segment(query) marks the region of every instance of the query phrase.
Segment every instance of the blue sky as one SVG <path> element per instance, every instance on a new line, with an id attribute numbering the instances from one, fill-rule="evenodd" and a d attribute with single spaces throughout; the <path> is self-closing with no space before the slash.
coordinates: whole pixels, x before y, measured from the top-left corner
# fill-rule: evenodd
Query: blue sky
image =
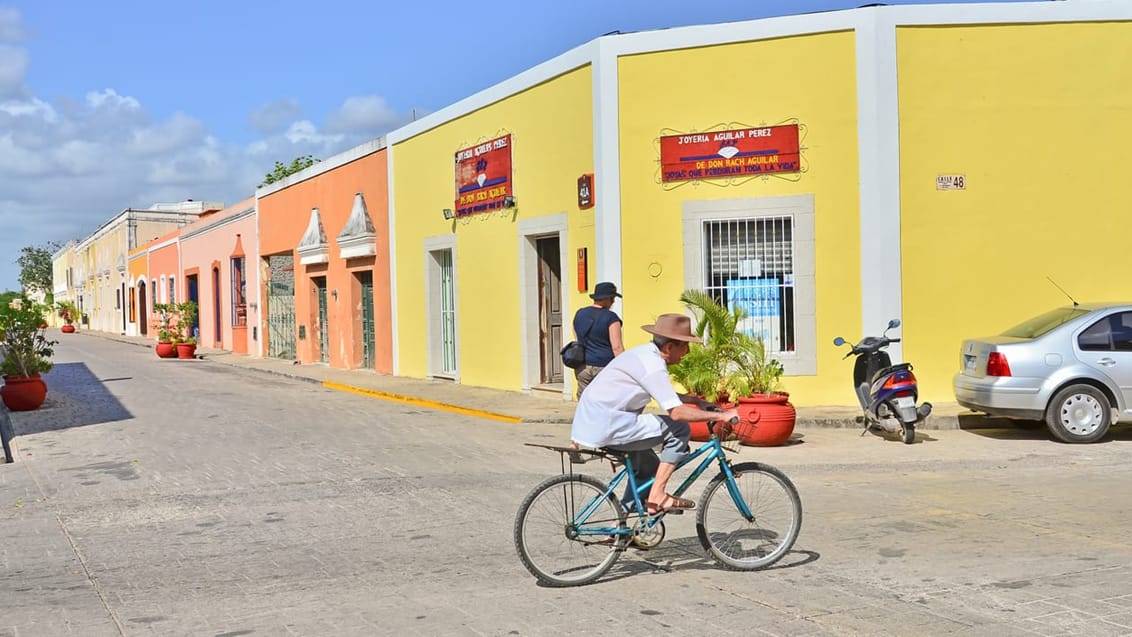
<path id="1" fill-rule="evenodd" d="M 390 131 L 418 114 L 434 111 L 610 31 L 636 31 L 855 7 L 863 3 L 832 0 L 759 1 L 727 3 L 656 0 L 577 0 L 553 3 L 530 0 L 371 2 L 330 0 L 271 3 L 205 0 L 181 3 L 113 0 L 97 2 L 31 0 L 11 3 L 0 2 L 0 290 L 17 288 L 18 269 L 14 262 L 21 246 L 83 238 L 122 209 L 190 199 L 234 202 L 250 195 L 274 163 L 309 153 L 324 158 Z"/>

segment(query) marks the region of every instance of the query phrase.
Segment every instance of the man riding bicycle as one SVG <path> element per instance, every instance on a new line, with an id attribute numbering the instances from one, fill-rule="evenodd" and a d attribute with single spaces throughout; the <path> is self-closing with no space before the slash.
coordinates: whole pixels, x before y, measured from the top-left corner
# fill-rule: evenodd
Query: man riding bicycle
<path id="1" fill-rule="evenodd" d="M 715 432 L 722 440 L 731 432 L 728 421 L 739 416 L 735 408 L 721 412 L 705 409 L 713 406 L 700 399 L 677 394 L 671 383 L 667 367 L 677 364 L 688 352 L 690 342 L 703 343 L 701 339 L 692 334 L 690 318 L 682 314 L 661 314 L 653 325 L 642 326 L 643 330 L 653 335 L 652 341 L 625 351 L 602 370 L 581 395 L 572 424 L 571 437 L 574 443 L 594 448 L 606 448 L 629 453 L 638 484 L 650 478 L 655 469 L 655 480 L 646 499 L 648 514 L 695 508 L 695 502 L 667 494 L 666 486 L 678 463 L 689 454 L 689 420 L 717 420 Z M 668 415 L 642 413 L 651 400 L 655 401 Z M 661 446 L 659 461 L 653 447 Z M 694 402 L 697 406 L 683 403 L 682 398 Z M 632 494 L 627 494 L 628 502 L 632 503 Z"/>

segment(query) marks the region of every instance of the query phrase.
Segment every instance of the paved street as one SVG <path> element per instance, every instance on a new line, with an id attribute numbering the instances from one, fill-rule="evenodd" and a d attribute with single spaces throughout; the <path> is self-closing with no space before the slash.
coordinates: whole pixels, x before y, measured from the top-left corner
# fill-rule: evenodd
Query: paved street
<path id="1" fill-rule="evenodd" d="M 557 455 L 521 444 L 565 442 L 568 431 L 564 424 L 513 424 L 399 404 L 203 360 L 159 361 L 149 349 L 97 338 L 75 338 L 58 346 L 47 406 L 31 414 L 13 414 L 20 461 L 0 468 L 0 636 L 203 635 L 653 635 L 1132 635 L 1132 502 L 1132 431 L 1123 428 L 1102 445 L 1070 446 L 1051 442 L 1043 428 L 920 431 L 917 444 L 906 445 L 847 429 L 803 429 L 794 445 L 771 449 L 743 449 L 737 459 L 759 459 L 786 470 L 800 489 L 806 517 L 793 553 L 773 569 L 748 574 L 725 571 L 703 556 L 691 516 L 670 517 L 666 543 L 651 552 L 630 551 L 601 582 L 575 589 L 540 588 L 519 562 L 511 541 L 515 509 L 527 490 L 559 468 Z"/>

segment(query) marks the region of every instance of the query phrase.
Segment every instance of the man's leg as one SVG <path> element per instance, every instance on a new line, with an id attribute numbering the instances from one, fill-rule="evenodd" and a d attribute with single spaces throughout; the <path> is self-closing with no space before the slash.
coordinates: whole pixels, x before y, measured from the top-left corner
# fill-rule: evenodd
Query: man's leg
<path id="1" fill-rule="evenodd" d="M 634 469 L 633 475 L 635 482 L 638 487 L 655 476 L 659 464 L 659 460 L 655 452 L 651 449 L 630 452 L 629 457 Z M 625 492 L 621 500 L 622 506 L 629 511 L 635 503 L 631 485 L 627 483 Z M 649 497 L 645 496 L 641 501 L 647 501 Z"/>
<path id="2" fill-rule="evenodd" d="M 647 502 L 658 508 L 672 508 L 672 497 L 667 494 L 667 484 L 675 470 L 678 463 L 688 455 L 689 451 L 690 428 L 686 422 L 676 421 L 666 416 L 659 416 L 666 429 L 655 480 L 651 488 Z M 689 505 L 679 508 L 691 508 Z"/>

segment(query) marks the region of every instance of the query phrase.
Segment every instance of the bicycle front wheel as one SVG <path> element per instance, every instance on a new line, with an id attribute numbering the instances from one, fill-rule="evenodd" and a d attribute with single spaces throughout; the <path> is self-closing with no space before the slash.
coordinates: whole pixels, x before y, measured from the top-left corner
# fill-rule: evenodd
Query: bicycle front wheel
<path id="1" fill-rule="evenodd" d="M 701 498 L 697 515 L 697 532 L 702 545 L 716 561 L 733 570 L 753 570 L 766 567 L 780 560 L 793 545 L 801 528 L 802 510 L 799 493 L 787 476 L 775 467 L 755 462 L 735 464 L 731 469 L 735 477 L 736 494 L 742 499 L 751 515 L 750 520 L 745 516 L 727 486 L 727 476 L 722 472 L 710 482 Z"/>
<path id="2" fill-rule="evenodd" d="M 579 474 L 564 474 L 547 479 L 532 490 L 519 506 L 514 528 L 515 545 L 522 563 L 541 583 L 556 587 L 581 585 L 593 582 L 609 570 L 629 541 L 625 513 L 620 504 L 605 484 L 595 478 Z"/>

